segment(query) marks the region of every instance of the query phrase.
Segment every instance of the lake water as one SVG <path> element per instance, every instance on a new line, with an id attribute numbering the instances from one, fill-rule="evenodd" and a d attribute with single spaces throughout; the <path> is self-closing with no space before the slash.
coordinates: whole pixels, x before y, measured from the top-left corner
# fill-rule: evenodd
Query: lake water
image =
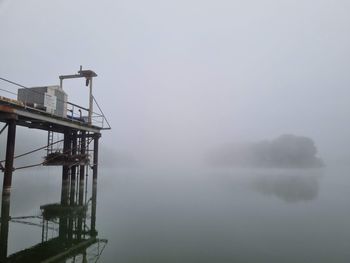
<path id="1" fill-rule="evenodd" d="M 350 262 L 350 173 L 348 168 L 328 167 L 318 170 L 267 170 L 192 168 L 183 168 L 173 167 L 165 168 L 105 169 L 101 167 L 99 172 L 97 206 L 96 227 L 98 238 L 108 240 L 97 262 L 245 262 L 249 263 L 262 262 L 306 263 L 315 262 Z M 50 168 L 15 172 L 11 197 L 11 216 L 40 215 L 40 206 L 48 203 L 59 202 L 61 191 L 61 171 Z M 42 227 L 9 221 L 8 255 L 42 242 Z M 48 235 L 54 237 L 56 230 L 50 230 Z M 95 262 L 96 258 L 91 257 L 89 262 Z M 75 262 L 82 262 L 78 255 Z M 74 262 L 72 258 L 65 262 Z"/>

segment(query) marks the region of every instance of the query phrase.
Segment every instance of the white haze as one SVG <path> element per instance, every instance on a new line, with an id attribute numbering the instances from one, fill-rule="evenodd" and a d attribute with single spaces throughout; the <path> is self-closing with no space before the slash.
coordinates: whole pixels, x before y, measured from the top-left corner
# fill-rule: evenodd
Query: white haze
<path id="1" fill-rule="evenodd" d="M 38 86 L 58 83 L 58 75 L 75 73 L 80 65 L 96 71 L 99 75 L 94 84 L 95 95 L 114 129 L 103 133 L 102 144 L 134 159 L 151 165 L 166 164 L 182 164 L 200 161 L 202 154 L 212 147 L 231 142 L 271 139 L 285 133 L 307 136 L 313 139 L 318 147 L 320 156 L 327 161 L 349 161 L 350 151 L 346 143 L 349 139 L 350 57 L 350 2 L 345 0 L 312 0 L 282 1 L 278 0 L 218 1 L 199 0 L 155 1 L 120 0 L 116 1 L 76 1 L 13 0 L 0 2 L 0 76 L 30 86 Z M 87 90 L 77 81 L 66 89 L 72 101 L 86 103 Z M 81 102 L 80 91 L 85 94 Z M 0 87 L 9 87 L 1 82 Z"/>

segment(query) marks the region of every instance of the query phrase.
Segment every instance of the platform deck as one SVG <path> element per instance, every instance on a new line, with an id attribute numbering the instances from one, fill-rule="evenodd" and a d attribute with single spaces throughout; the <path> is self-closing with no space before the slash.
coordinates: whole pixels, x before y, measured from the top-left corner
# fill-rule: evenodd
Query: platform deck
<path id="1" fill-rule="evenodd" d="M 17 125 L 35 129 L 39 129 L 48 131 L 52 131 L 62 133 L 68 129 L 72 129 L 94 133 L 100 133 L 103 128 L 95 125 L 91 125 L 85 122 L 73 119 L 57 116 L 38 109 L 32 108 L 16 102 L 16 101 L 7 99 L 3 97 L 0 97 L 0 122 L 6 122 L 10 119 L 15 119 Z"/>

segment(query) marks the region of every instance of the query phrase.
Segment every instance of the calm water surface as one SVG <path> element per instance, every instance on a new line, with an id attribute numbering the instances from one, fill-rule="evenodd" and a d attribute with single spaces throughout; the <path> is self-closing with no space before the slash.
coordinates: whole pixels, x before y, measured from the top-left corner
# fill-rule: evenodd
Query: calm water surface
<path id="1" fill-rule="evenodd" d="M 249 170 L 193 168 L 183 169 L 174 167 L 167 169 L 160 168 L 148 169 L 100 169 L 98 185 L 97 210 L 97 229 L 99 238 L 108 239 L 108 243 L 100 257 L 98 262 L 284 262 L 345 262 L 350 262 L 350 170 L 346 168 L 328 167 L 321 170 Z M 60 201 L 60 171 L 46 168 L 18 173 L 14 176 L 11 200 L 11 216 L 40 215 L 40 205 Z M 10 223 L 8 254 L 30 247 L 41 242 L 42 234 L 40 227 L 13 222 Z"/>

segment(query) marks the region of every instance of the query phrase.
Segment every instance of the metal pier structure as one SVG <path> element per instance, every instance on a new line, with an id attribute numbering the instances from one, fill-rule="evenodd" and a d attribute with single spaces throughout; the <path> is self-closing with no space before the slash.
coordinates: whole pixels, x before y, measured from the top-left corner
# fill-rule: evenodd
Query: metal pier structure
<path id="1" fill-rule="evenodd" d="M 96 205 L 96 200 L 79 205 L 74 202 L 67 205 L 63 205 L 59 203 L 53 204 L 47 204 L 40 206 L 41 214 L 34 216 L 11 217 L 9 211 L 10 204 L 9 200 L 3 199 L 2 202 L 3 213 L 1 219 L 0 246 L 0 262 L 5 263 L 17 263 L 40 262 L 44 263 L 63 262 L 97 262 L 108 242 L 107 239 L 98 238 L 98 232 L 95 228 L 96 214 L 92 214 L 92 210 Z M 7 251 L 8 243 L 8 232 L 2 230 L 8 229 L 9 223 L 26 225 L 32 228 L 41 228 L 41 240 L 29 247 L 12 253 L 8 255 Z"/>
<path id="2" fill-rule="evenodd" d="M 6 224 L 10 209 L 10 199 L 13 173 L 17 170 L 41 165 L 52 166 L 62 166 L 62 175 L 61 198 L 59 205 L 54 208 L 64 210 L 83 208 L 86 200 L 86 176 L 88 169 L 92 170 L 91 222 L 90 233 L 94 238 L 96 212 L 99 142 L 102 131 L 111 128 L 108 122 L 92 93 L 92 83 L 97 74 L 90 70 L 82 70 L 81 66 L 77 74 L 59 76 L 60 84 L 56 86 L 29 88 L 4 78 L 0 78 L 8 84 L 19 86 L 18 93 L 0 89 L 9 93 L 17 95 L 17 99 L 0 96 L 0 122 L 5 123 L 0 130 L 0 136 L 7 128 L 6 159 L 0 162 L 0 170 L 4 173 L 3 178 L 1 218 L 1 240 L 7 240 L 8 232 L 8 220 Z M 19 156 L 15 156 L 16 130 L 18 126 L 47 131 L 47 145 L 38 149 L 33 150 Z M 86 108 L 67 101 L 67 94 L 63 91 L 63 79 L 83 78 L 89 89 L 89 106 Z M 46 155 L 42 163 L 19 167 L 14 167 L 14 159 L 46 148 Z M 6 258 L 7 252 L 7 247 L 2 246 L 0 253 L 0 258 Z M 55 134 L 59 136 L 64 136 L 62 140 L 54 141 Z M 54 207 L 48 205 L 44 210 L 44 214 Z M 94 102 L 99 110 L 98 114 L 93 111 Z M 61 149 L 52 147 L 60 143 L 64 144 Z M 64 229 L 65 223 L 59 228 Z"/>

